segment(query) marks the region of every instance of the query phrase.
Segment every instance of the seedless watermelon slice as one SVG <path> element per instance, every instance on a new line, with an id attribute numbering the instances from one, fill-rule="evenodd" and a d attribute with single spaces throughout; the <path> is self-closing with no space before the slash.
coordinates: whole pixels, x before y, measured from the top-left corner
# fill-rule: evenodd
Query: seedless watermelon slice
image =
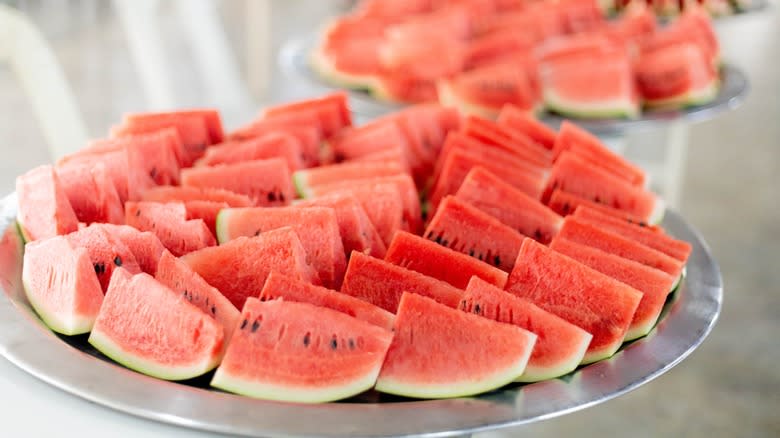
<path id="1" fill-rule="evenodd" d="M 224 338 L 223 329 L 219 323 L 181 296 L 144 273 L 133 276 L 120 268 L 115 272 L 103 303 L 88 341 L 98 350 L 115 361 L 133 370 L 166 380 L 184 380 L 204 374 L 215 367 L 221 358 Z M 157 326 L 157 331 L 148 329 Z"/>
<path id="2" fill-rule="evenodd" d="M 531 302 L 504 291 L 474 276 L 466 289 L 464 296 L 459 305 L 459 309 L 501 322 L 516 325 L 537 335 L 537 339 L 525 371 L 517 380 L 523 382 L 533 382 L 559 377 L 575 370 L 582 360 L 592 338 L 591 334 L 557 316 L 542 309 Z"/>
<path id="3" fill-rule="evenodd" d="M 393 335 L 389 331 L 334 310 L 306 303 L 278 300 L 262 302 L 255 298 L 248 298 L 241 315 L 242 320 L 235 332 L 224 358 L 211 383 L 215 387 L 251 397 L 282 401 L 310 403 L 333 401 L 349 397 L 370 389 L 375 382 Z"/>
<path id="4" fill-rule="evenodd" d="M 482 317 L 453 309 L 416 294 L 403 293 L 394 325 L 395 335 L 376 383 L 376 389 L 381 392 L 417 398 L 443 398 L 467 396 L 492 390 L 513 381 L 523 374 L 536 341 L 536 335 L 517 326 L 499 323 Z"/>
<path id="5" fill-rule="evenodd" d="M 16 178 L 16 191 L 18 199 L 18 208 L 17 221 L 24 240 L 28 242 L 39 239 L 70 233 L 78 228 L 78 220 L 58 177 L 52 166 L 44 165 L 31 170 Z"/>

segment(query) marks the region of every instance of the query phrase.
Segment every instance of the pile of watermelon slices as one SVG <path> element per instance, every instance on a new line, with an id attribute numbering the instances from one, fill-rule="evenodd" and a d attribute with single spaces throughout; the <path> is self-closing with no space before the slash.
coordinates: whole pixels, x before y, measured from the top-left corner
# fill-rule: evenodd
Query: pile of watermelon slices
<path id="1" fill-rule="evenodd" d="M 22 281 L 31 306 L 53 331 L 70 336 L 89 333 L 89 342 L 108 357 L 129 368 L 161 379 L 186 380 L 210 372 L 213 387 L 253 397 L 298 402 L 322 402 L 343 399 L 371 390 L 419 399 L 475 395 L 515 382 L 533 382 L 562 376 L 583 365 L 613 356 L 623 343 L 651 332 L 670 293 L 679 281 L 692 246 L 665 233 L 659 225 L 664 203 L 645 188 L 645 172 L 604 147 L 598 139 L 567 122 L 556 133 L 515 107 L 505 106 L 496 122 L 432 104 L 420 104 L 362 126 L 353 126 L 345 94 L 335 94 L 269 108 L 249 124 L 226 135 L 215 110 L 130 114 L 104 138 L 54 164 L 36 168 L 17 178 L 18 225 L 25 240 Z"/>
<path id="2" fill-rule="evenodd" d="M 531 111 L 549 110 L 570 118 L 634 118 L 643 108 L 678 108 L 703 104 L 714 100 L 719 88 L 719 45 L 708 14 L 694 3 L 670 24 L 660 27 L 653 12 L 642 3 L 636 3 L 616 20 L 606 20 L 597 0 L 530 1 L 460 0 L 454 2 L 372 0 L 363 2 L 348 15 L 340 17 L 328 25 L 311 56 L 311 65 L 321 76 L 342 87 L 367 90 L 379 99 L 410 103 L 433 102 L 456 108 L 465 113 L 495 118 L 506 103 Z"/>

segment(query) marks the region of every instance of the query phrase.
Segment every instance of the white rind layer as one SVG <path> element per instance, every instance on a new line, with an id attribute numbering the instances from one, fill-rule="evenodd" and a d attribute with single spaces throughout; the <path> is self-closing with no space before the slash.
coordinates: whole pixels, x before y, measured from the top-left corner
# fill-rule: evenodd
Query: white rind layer
<path id="1" fill-rule="evenodd" d="M 375 76 L 365 75 L 358 75 L 341 72 L 334 66 L 332 62 L 322 51 L 321 47 L 317 47 L 311 54 L 309 58 L 309 64 L 315 72 L 329 81 L 343 88 L 356 89 L 364 89 L 371 90 L 377 87 L 379 81 Z"/>
<path id="2" fill-rule="evenodd" d="M 647 223 L 651 225 L 657 225 L 661 223 L 664 217 L 666 209 L 666 204 L 664 200 L 660 197 L 656 197 L 656 201 L 654 205 L 653 210 L 647 219 Z"/>
<path id="3" fill-rule="evenodd" d="M 512 363 L 503 370 L 499 370 L 483 379 L 468 381 L 454 381 L 432 384 L 427 384 L 419 382 L 406 382 L 387 377 L 380 376 L 376 383 L 375 389 L 380 392 L 414 398 L 438 399 L 470 396 L 493 390 L 517 380 L 524 372 L 537 338 L 535 334 L 525 331 L 528 338 L 528 348 Z"/>
<path id="4" fill-rule="evenodd" d="M 550 89 L 545 89 L 543 93 L 543 99 L 546 106 L 550 109 L 563 115 L 571 116 L 581 118 L 637 118 L 639 114 L 640 110 L 638 103 L 626 98 L 602 100 L 597 102 L 592 102 L 588 103 L 572 101 L 564 98 L 554 91 Z"/>
<path id="5" fill-rule="evenodd" d="M 321 403 L 344 399 L 361 393 L 373 387 L 380 371 L 381 365 L 381 360 L 371 371 L 347 384 L 337 385 L 319 388 L 303 387 L 293 387 L 275 384 L 271 382 L 256 382 L 233 377 L 225 372 L 221 367 L 217 369 L 211 382 L 211 386 L 230 392 L 251 397 L 277 401 L 307 403 Z"/>
<path id="6" fill-rule="evenodd" d="M 541 367 L 534 367 L 529 364 L 524 373 L 515 381 L 530 383 L 556 378 L 567 374 L 575 370 L 582 361 L 593 336 L 589 333 L 585 332 L 586 336 L 584 336 L 581 342 L 568 358 L 553 366 Z"/>
<path id="7" fill-rule="evenodd" d="M 73 311 L 62 314 L 58 314 L 47 307 L 46 303 L 39 301 L 35 295 L 31 293 L 27 282 L 25 278 L 27 274 L 23 274 L 23 287 L 27 297 L 31 305 L 46 326 L 50 328 L 54 332 L 69 336 L 82 334 L 90 332 L 95 323 L 96 315 L 89 317 L 77 317 Z"/>
<path id="8" fill-rule="evenodd" d="M 112 339 L 100 330 L 98 325 L 90 334 L 88 342 L 106 356 L 126 367 L 144 374 L 166 380 L 185 380 L 199 376 L 213 369 L 220 359 L 219 355 L 204 357 L 196 362 L 184 365 L 165 365 L 158 362 L 145 359 L 126 351 Z"/>

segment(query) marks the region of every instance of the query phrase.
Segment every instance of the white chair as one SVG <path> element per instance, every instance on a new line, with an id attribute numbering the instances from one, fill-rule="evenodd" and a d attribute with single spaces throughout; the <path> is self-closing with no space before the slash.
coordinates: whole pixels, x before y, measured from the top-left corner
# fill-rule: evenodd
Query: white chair
<path id="1" fill-rule="evenodd" d="M 87 130 L 73 94 L 56 58 L 44 37 L 23 13 L 6 5 L 0 4 L 0 62 L 7 61 L 29 99 L 36 118 L 40 124 L 51 158 L 55 159 L 81 148 L 87 141 Z"/>

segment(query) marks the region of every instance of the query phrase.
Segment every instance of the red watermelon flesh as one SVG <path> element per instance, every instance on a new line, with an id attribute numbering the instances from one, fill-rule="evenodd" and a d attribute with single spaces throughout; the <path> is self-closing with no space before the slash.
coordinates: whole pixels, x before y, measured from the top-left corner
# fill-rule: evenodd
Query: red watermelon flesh
<path id="1" fill-rule="evenodd" d="M 393 120 L 375 122 L 356 128 L 347 129 L 343 131 L 329 141 L 334 161 L 339 162 L 391 149 L 400 149 L 408 166 L 410 153 L 407 141 L 397 122 Z"/>
<path id="2" fill-rule="evenodd" d="M 606 25 L 604 14 L 597 0 L 565 0 L 556 5 L 563 23 L 567 30 L 571 33 L 585 32 L 599 29 Z"/>
<path id="3" fill-rule="evenodd" d="M 537 144 L 549 150 L 553 149 L 554 144 L 557 136 L 556 132 L 539 121 L 533 116 L 531 112 L 525 111 L 518 107 L 511 105 L 505 105 L 501 110 L 498 117 L 497 124 L 517 133 L 524 134 L 531 139 Z"/>
<path id="4" fill-rule="evenodd" d="M 99 163 L 104 165 L 108 174 L 112 178 L 114 186 L 121 201 L 138 200 L 143 192 L 154 185 L 154 182 L 145 170 L 146 158 L 141 151 L 134 148 L 123 148 L 125 149 L 112 150 L 97 154 L 79 154 L 68 156 L 58 162 L 58 167 L 74 165 L 83 165 L 91 168 Z"/>
<path id="5" fill-rule="evenodd" d="M 387 311 L 368 302 L 337 291 L 314 285 L 271 271 L 258 298 L 263 302 L 280 298 L 286 301 L 304 302 L 338 311 L 358 319 L 388 330 L 392 329 L 394 315 Z"/>
<path id="6" fill-rule="evenodd" d="M 630 286 L 643 293 L 642 298 L 637 308 L 625 337 L 626 342 L 646 335 L 653 327 L 658 319 L 668 295 L 677 279 L 662 271 L 649 267 L 637 262 L 584 245 L 567 240 L 556 238 L 550 246 L 553 250 L 570 257 L 596 270 Z"/>
<path id="7" fill-rule="evenodd" d="M 465 119 L 461 132 L 467 136 L 477 140 L 485 144 L 493 146 L 499 149 L 511 152 L 521 158 L 543 167 L 550 167 L 552 164 L 552 154 L 546 149 L 535 144 L 534 141 L 524 134 L 514 132 L 492 121 L 473 116 L 470 116 Z"/>
<path id="8" fill-rule="evenodd" d="M 522 56 L 528 54 L 535 44 L 535 35 L 524 32 L 520 33 L 513 29 L 499 30 L 486 35 L 475 38 L 471 40 L 467 43 L 464 65 L 464 70 L 470 70 L 490 64 L 507 55 L 514 56 L 518 55 Z"/>
<path id="9" fill-rule="evenodd" d="M 123 267 L 131 274 L 141 273 L 141 269 L 130 249 L 119 239 L 107 232 L 104 228 L 98 224 L 83 228 L 66 236 L 71 245 L 75 248 L 85 248 L 88 253 L 96 275 L 104 292 L 107 290 L 111 276 L 116 268 Z"/>
<path id="10" fill-rule="evenodd" d="M 684 263 L 686 262 L 692 250 L 691 245 L 687 242 L 676 239 L 668 235 L 664 234 L 660 228 L 652 228 L 638 224 L 606 214 L 596 210 L 583 206 L 576 209 L 573 216 L 583 221 L 594 225 L 662 252 Z"/>
<path id="11" fill-rule="evenodd" d="M 424 32 L 416 32 L 417 34 L 396 38 L 392 35 L 385 39 L 379 47 L 379 62 L 389 74 L 400 73 L 421 79 L 434 79 L 455 74 L 463 69 L 465 58 L 465 48 L 462 42 L 451 36 L 440 33 L 439 29 L 430 29 Z M 424 37 L 426 44 L 417 44 Z"/>
<path id="12" fill-rule="evenodd" d="M 335 134 L 343 128 L 352 125 L 351 113 L 348 107 L 346 92 L 336 92 L 322 97 L 285 104 L 275 106 L 265 109 L 263 113 L 264 118 L 272 119 L 278 117 L 284 117 L 291 114 L 310 112 L 317 115 L 320 125 L 321 131 L 326 139 Z"/>
<path id="13" fill-rule="evenodd" d="M 474 276 L 470 281 L 459 306 L 460 310 L 500 322 L 515 325 L 537 335 L 537 339 L 525 371 L 517 380 L 524 382 L 534 382 L 559 377 L 575 370 L 582 360 L 593 336 L 577 326 L 537 306 L 530 301 L 504 291 Z"/>
<path id="14" fill-rule="evenodd" d="M 514 268 L 508 279 L 506 291 L 529 300 L 546 311 L 553 313 L 592 334 L 593 338 L 583 359 L 583 363 L 590 363 L 612 356 L 621 345 L 642 297 L 642 293 L 628 286 L 528 238 L 524 242 Z"/>
<path id="15" fill-rule="evenodd" d="M 403 222 L 402 229 L 413 232 L 417 232 L 422 228 L 421 210 L 419 196 L 412 178 L 407 174 L 399 174 L 392 176 L 388 176 L 370 177 L 352 180 L 346 179 L 343 181 L 314 187 L 310 192 L 314 196 L 338 192 L 344 189 L 349 189 L 358 186 L 357 191 L 363 191 L 368 192 L 372 191 L 374 187 L 387 184 L 392 184 L 400 195 L 403 205 Z"/>
<path id="16" fill-rule="evenodd" d="M 424 238 L 407 232 L 399 231 L 395 235 L 388 249 L 385 260 L 396 265 L 442 280 L 460 289 L 464 289 L 471 277 L 475 275 L 499 287 L 503 287 L 506 283 L 507 273 L 497 268 L 470 256 L 450 249 Z"/>
<path id="17" fill-rule="evenodd" d="M 56 172 L 60 182 L 79 221 L 88 224 L 96 222 L 105 222 L 119 224 L 124 223 L 124 209 L 111 177 L 107 172 L 106 167 L 100 162 L 91 163 L 79 162 L 73 162 L 57 167 Z"/>
<path id="18" fill-rule="evenodd" d="M 18 199 L 17 221 L 23 237 L 27 242 L 69 233 L 78 230 L 78 219 L 69 201 L 65 190 L 53 167 L 48 165 L 44 165 L 33 169 L 16 178 L 16 191 Z"/>
<path id="19" fill-rule="evenodd" d="M 475 315 L 453 309 L 416 294 L 404 293 L 400 303 L 394 326 L 394 336 L 376 383 L 376 389 L 381 392 L 420 398 L 441 398 L 465 396 L 476 394 L 500 387 L 516 379 L 524 372 L 537 336 L 515 325 L 503 324 Z"/>
<path id="20" fill-rule="evenodd" d="M 447 196 L 442 201 L 424 232 L 424 237 L 443 246 L 473 257 L 506 271 L 511 271 L 513 264 L 521 245 L 524 236 L 492 216 L 467 203 L 452 196 Z"/>
<path id="21" fill-rule="evenodd" d="M 122 125 L 116 126 L 111 129 L 111 137 L 118 137 L 149 133 L 168 128 L 175 128 L 180 136 L 184 149 L 185 155 L 178 157 L 180 167 L 189 167 L 202 155 L 208 145 L 213 144 L 204 118 L 196 115 L 179 115 L 172 113 L 167 114 L 147 113 L 145 114 L 133 114 L 125 116 Z"/>
<path id="22" fill-rule="evenodd" d="M 364 253 L 376 257 L 383 258 L 386 252 L 386 246 L 361 204 L 355 196 L 350 194 L 332 194 L 295 202 L 297 207 L 328 207 L 334 209 L 346 257 L 349 258 L 353 251 Z"/>
<path id="23" fill-rule="evenodd" d="M 160 258 L 157 271 L 154 278 L 174 292 L 181 295 L 188 301 L 216 320 L 222 326 L 224 333 L 224 348 L 228 345 L 233 332 L 239 321 L 240 313 L 232 303 L 218 290 L 210 285 L 184 262 L 174 256 L 169 252 L 165 250 Z"/>
<path id="24" fill-rule="evenodd" d="M 118 269 L 114 275 L 88 341 L 98 350 L 110 358 L 136 371 L 166 380 L 181 380 L 193 378 L 209 371 L 219 363 L 224 346 L 224 330 L 215 320 L 181 296 L 144 273 L 133 276 L 123 269 Z M 150 331 L 150 327 L 158 328 Z"/>
<path id="25" fill-rule="evenodd" d="M 496 176 L 483 168 L 478 166 L 471 170 L 456 193 L 455 197 L 494 217 L 513 229 L 542 243 L 549 243 L 557 233 L 563 221 L 562 217 L 536 199 L 506 183 Z"/>
<path id="26" fill-rule="evenodd" d="M 310 118 L 305 118 L 305 114 L 286 117 L 278 117 L 271 119 L 262 119 L 253 121 L 250 124 L 232 132 L 228 137 L 228 141 L 236 141 L 249 140 L 257 137 L 261 137 L 274 132 L 281 132 L 289 134 L 296 138 L 300 143 L 303 157 L 304 167 L 312 167 L 320 164 L 320 145 L 323 140 L 319 126 L 317 126 L 316 117 L 312 115 Z M 297 119 L 304 119 L 302 122 Z"/>
<path id="27" fill-rule="evenodd" d="M 453 308 L 457 306 L 463 294 L 461 290 L 443 281 L 361 253 L 353 253 L 348 265 L 341 291 L 343 293 L 364 300 L 395 314 L 404 291 L 417 294 L 431 298 L 438 302 Z"/>
<path id="28" fill-rule="evenodd" d="M 580 203 L 573 203 L 575 207 L 567 206 L 570 214 L 577 213 L 576 217 L 584 220 L 588 220 L 596 222 L 604 222 L 610 224 L 626 223 L 630 225 L 645 229 L 655 234 L 664 233 L 663 228 L 659 225 L 650 225 L 644 222 L 638 221 L 636 219 L 624 214 L 619 210 L 614 209 L 601 204 L 596 204 L 589 201 Z M 551 199 L 556 197 L 559 194 L 571 196 L 564 192 L 556 191 Z"/>
<path id="29" fill-rule="evenodd" d="M 195 166 L 212 166 L 222 164 L 230 164 L 246 161 L 275 158 L 279 157 L 285 160 L 290 170 L 294 171 L 303 168 L 303 160 L 300 142 L 292 135 L 282 132 L 275 132 L 263 136 L 241 141 L 228 141 L 210 146 L 202 157 L 196 161 Z"/>
<path id="30" fill-rule="evenodd" d="M 184 201 L 184 205 L 187 212 L 186 218 L 189 220 L 196 219 L 201 219 L 204 223 L 210 232 L 216 236 L 216 221 L 218 213 L 223 209 L 230 208 L 229 204 L 225 202 L 208 201 L 200 200 L 193 200 L 191 201 Z"/>
<path id="31" fill-rule="evenodd" d="M 162 202 L 171 202 L 206 201 L 226 203 L 231 207 L 249 207 L 253 205 L 252 200 L 245 195 L 239 194 L 228 190 L 215 188 L 203 188 L 176 186 L 162 186 L 150 188 L 142 194 L 141 201 Z"/>
<path id="32" fill-rule="evenodd" d="M 125 219 L 127 224 L 140 230 L 153 232 L 160 240 L 163 245 L 177 257 L 206 247 L 216 245 L 216 240 L 203 221 L 199 219 L 187 220 L 187 212 L 184 203 L 126 202 L 125 207 Z"/>
<path id="33" fill-rule="evenodd" d="M 386 149 L 349 159 L 348 162 L 354 163 L 365 162 L 383 162 L 396 163 L 402 167 L 403 171 L 408 173 L 411 172 L 406 155 L 400 146 L 392 147 Z"/>
<path id="34" fill-rule="evenodd" d="M 311 196 L 310 192 L 312 188 L 328 184 L 341 183 L 347 180 L 354 180 L 403 174 L 404 172 L 402 167 L 394 163 L 373 162 L 367 163 L 348 163 L 343 163 L 328 165 L 294 172 L 292 176 L 297 192 L 301 197 L 306 198 Z"/>
<path id="35" fill-rule="evenodd" d="M 179 110 L 174 113 L 175 115 L 186 116 L 197 116 L 202 117 L 206 125 L 209 134 L 210 144 L 215 144 L 223 142 L 225 137 L 224 130 L 220 114 L 218 110 L 209 108 L 199 109 Z M 152 117 L 147 114 L 146 117 Z"/>
<path id="36" fill-rule="evenodd" d="M 129 225 L 95 224 L 91 226 L 98 226 L 104 229 L 108 234 L 122 242 L 132 253 L 142 271 L 154 276 L 156 273 L 159 260 L 165 248 L 158 237 L 154 233 L 146 231 L 141 231 Z"/>
<path id="37" fill-rule="evenodd" d="M 218 246 L 206 248 L 188 254 L 182 258 L 192 269 L 211 285 L 219 290 L 238 308 L 242 308 L 247 297 L 258 295 L 269 273 L 274 271 L 317 284 L 321 283 L 316 272 L 306 261 L 307 254 L 296 233 L 289 226 L 263 233 L 258 236 L 238 238 Z"/>
<path id="38" fill-rule="evenodd" d="M 435 101 L 437 100 L 436 80 L 406 75 L 401 72 L 397 72 L 391 75 L 387 74 L 383 74 L 377 77 L 377 82 L 372 85 L 372 91 L 373 96 L 381 100 L 404 103 L 415 103 Z"/>
<path id="39" fill-rule="evenodd" d="M 325 207 L 279 207 L 273 208 L 256 207 L 252 208 L 225 209 L 221 211 L 218 218 L 217 235 L 221 244 L 242 236 L 255 236 L 273 230 L 290 226 L 298 236 L 306 252 L 308 261 L 318 274 L 323 284 L 328 287 L 339 288 L 346 266 L 345 256 L 334 209 Z"/>
<path id="40" fill-rule="evenodd" d="M 704 54 L 699 47 L 691 43 L 682 43 L 648 51 L 644 51 L 636 67 L 637 84 L 640 94 L 646 105 L 655 107 L 687 105 L 704 103 L 714 99 L 717 90 L 718 74 L 714 66 L 706 59 Z"/>
<path id="41" fill-rule="evenodd" d="M 226 353 L 210 385 L 224 390 L 252 397 L 282 401 L 312 403 L 333 401 L 353 396 L 371 388 L 375 382 L 393 335 L 389 331 L 334 310 L 305 303 L 280 300 L 261 302 L 255 298 L 249 298 L 241 313 L 241 322 L 235 331 Z"/>
<path id="42" fill-rule="evenodd" d="M 653 229 L 657 229 L 658 225 L 650 225 L 646 222 L 647 218 L 642 219 L 625 211 L 614 208 L 604 204 L 595 202 L 576 194 L 566 192 L 556 188 L 552 193 L 547 204 L 554 211 L 563 216 L 571 215 L 579 206 L 585 206 L 590 209 L 597 210 L 604 214 L 612 216 Z"/>
<path id="43" fill-rule="evenodd" d="M 344 196 L 353 196 L 361 205 L 384 243 L 388 246 L 396 231 L 403 229 L 408 229 L 404 216 L 404 204 L 396 185 L 391 183 L 368 186 L 362 184 L 350 187 L 336 188 L 316 196 L 329 196 L 333 195 Z"/>
<path id="44" fill-rule="evenodd" d="M 641 41 L 640 48 L 642 53 L 647 53 L 668 47 L 686 43 L 691 43 L 696 45 L 701 51 L 707 61 L 713 65 L 717 64 L 719 57 L 719 49 L 717 39 L 711 26 L 706 24 L 702 25 L 697 18 L 687 17 L 681 17 L 669 26 L 645 39 Z"/>
<path id="45" fill-rule="evenodd" d="M 181 176 L 183 186 L 203 189 L 212 188 L 226 189 L 249 197 L 257 206 L 277 206 L 288 205 L 293 198 L 294 194 L 290 176 L 290 172 L 285 160 L 281 158 L 262 159 L 238 163 L 220 165 L 211 167 L 203 167 L 184 169 Z"/>
<path id="46" fill-rule="evenodd" d="M 602 203 L 626 212 L 634 216 L 641 218 L 647 222 L 652 222 L 662 213 L 663 202 L 652 193 L 616 177 L 612 174 L 599 168 L 593 167 L 590 162 L 571 152 L 564 152 L 559 157 L 552 170 L 543 199 L 548 199 L 553 190 L 558 189 L 587 198 L 597 203 Z"/>
<path id="47" fill-rule="evenodd" d="M 681 274 L 683 266 L 682 262 L 667 255 L 633 240 L 603 229 L 600 225 L 593 225 L 569 215 L 565 220 L 557 238 L 565 239 L 602 250 L 640 263 L 667 273 L 677 279 Z"/>
<path id="48" fill-rule="evenodd" d="M 49 328 L 58 333 L 69 335 L 86 333 L 91 330 L 103 300 L 103 293 L 86 249 L 74 247 L 64 236 L 55 236 L 50 238 L 40 239 L 25 245 L 22 269 L 22 277 L 25 293 L 31 305 Z"/>
<path id="49" fill-rule="evenodd" d="M 434 207 L 445 196 L 456 192 L 471 169 L 479 165 L 518 189 L 535 198 L 540 198 L 545 181 L 543 176 L 526 174 L 511 165 L 488 158 L 463 149 L 452 151 L 445 160 L 441 170 L 429 196 L 429 200 Z"/>
<path id="50" fill-rule="evenodd" d="M 600 168 L 636 186 L 643 186 L 646 181 L 645 171 L 609 149 L 597 137 L 568 121 L 564 121 L 558 133 L 553 150 L 555 158 L 559 158 L 564 151 L 572 152 L 592 165 Z"/>
<path id="51" fill-rule="evenodd" d="M 172 127 L 149 133 L 122 137 L 101 139 L 90 142 L 86 148 L 75 154 L 98 154 L 133 147 L 144 160 L 139 160 L 150 179 L 157 185 L 165 185 L 178 184 L 180 171 L 177 156 L 181 156 L 183 149 L 183 145 L 176 130 Z"/>

